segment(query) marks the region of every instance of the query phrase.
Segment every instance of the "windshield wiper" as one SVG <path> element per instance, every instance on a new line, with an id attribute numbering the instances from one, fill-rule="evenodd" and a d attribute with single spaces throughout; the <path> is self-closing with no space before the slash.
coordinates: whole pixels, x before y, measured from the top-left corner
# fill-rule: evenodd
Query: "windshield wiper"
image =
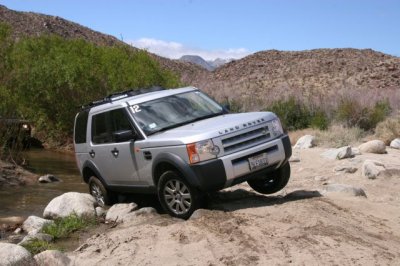
<path id="1" fill-rule="evenodd" d="M 147 135 L 150 135 L 161 132 L 171 129 L 175 128 L 188 124 L 198 121 L 214 117 L 224 114 L 222 110 L 221 112 L 217 113 L 214 113 L 200 117 L 199 117 L 189 120 L 179 123 L 164 127 L 156 131 L 150 133 Z"/>

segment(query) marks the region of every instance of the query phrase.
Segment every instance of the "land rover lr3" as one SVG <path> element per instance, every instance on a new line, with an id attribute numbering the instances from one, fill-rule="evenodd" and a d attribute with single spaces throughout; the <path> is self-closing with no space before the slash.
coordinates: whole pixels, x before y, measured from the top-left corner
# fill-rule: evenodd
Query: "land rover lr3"
<path id="1" fill-rule="evenodd" d="M 101 100 L 88 104 L 76 115 L 74 130 L 74 142 L 77 164 L 84 181 L 89 184 L 89 191 L 100 205 L 111 205 L 117 194 L 125 192 L 136 193 L 156 193 L 164 210 L 172 216 L 186 219 L 201 206 L 204 193 L 216 191 L 247 181 L 251 188 L 260 193 L 267 194 L 275 193 L 285 187 L 290 177 L 290 166 L 288 160 L 292 152 L 289 138 L 284 132 L 277 116 L 270 112 L 231 113 L 199 90 L 193 87 L 174 89 L 155 88 L 134 90 L 113 94 Z"/>

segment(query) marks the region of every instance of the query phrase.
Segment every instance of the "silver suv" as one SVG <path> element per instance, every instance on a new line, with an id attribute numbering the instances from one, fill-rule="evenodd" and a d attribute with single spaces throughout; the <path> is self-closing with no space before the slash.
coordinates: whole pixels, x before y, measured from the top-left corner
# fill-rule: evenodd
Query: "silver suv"
<path id="1" fill-rule="evenodd" d="M 166 90 L 157 88 L 128 91 L 111 95 L 103 99 L 84 106 L 75 118 L 74 141 L 77 163 L 84 181 L 89 185 L 90 192 L 101 206 L 113 204 L 118 193 L 157 193 L 162 206 L 170 215 L 186 219 L 202 204 L 202 197 L 205 193 L 219 190 L 246 181 L 255 191 L 265 194 L 275 193 L 285 187 L 290 177 L 290 167 L 288 160 L 291 155 L 291 147 L 289 137 L 284 133 L 279 119 L 271 112 L 230 113 L 223 107 L 199 90 L 193 87 Z"/>

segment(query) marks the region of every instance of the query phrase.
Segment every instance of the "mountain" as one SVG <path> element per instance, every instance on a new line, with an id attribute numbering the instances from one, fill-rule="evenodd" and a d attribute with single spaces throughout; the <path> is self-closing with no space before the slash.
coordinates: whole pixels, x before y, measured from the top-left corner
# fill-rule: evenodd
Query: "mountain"
<path id="1" fill-rule="evenodd" d="M 200 66 L 204 68 L 209 71 L 215 70 L 214 69 L 214 67 L 208 62 L 201 57 L 197 55 L 185 55 L 178 59 L 181 61 L 188 62 L 189 62 Z"/>
<path id="2" fill-rule="evenodd" d="M 320 49 L 305 51 L 281 51 L 273 50 L 258 52 L 241 59 L 230 62 L 211 72 L 206 80 L 194 80 L 193 83 L 199 85 L 207 92 L 219 100 L 233 100 L 241 103 L 245 110 L 258 109 L 262 108 L 272 101 L 292 95 L 308 102 L 323 106 L 337 103 L 341 98 L 352 97 L 368 104 L 379 99 L 388 98 L 393 107 L 400 108 L 400 58 L 389 55 L 369 49 Z"/>
<path id="3" fill-rule="evenodd" d="M 178 74 L 182 84 L 192 85 L 201 88 L 218 100 L 222 101 L 229 100 L 239 104 L 245 110 L 258 110 L 264 108 L 273 101 L 292 95 L 309 103 L 321 106 L 335 105 L 343 98 L 350 97 L 358 100 L 367 105 L 380 99 L 388 98 L 393 108 L 400 109 L 400 58 L 369 49 L 319 49 L 304 51 L 283 51 L 271 50 L 258 52 L 243 58 L 226 63 L 218 59 L 213 62 L 205 62 L 212 67 L 220 66 L 211 71 L 195 63 L 204 64 L 205 59 L 195 56 L 184 57 L 191 60 L 172 60 L 149 53 L 164 68 Z M 67 38 L 81 38 L 99 45 L 128 45 L 112 36 L 101 33 L 62 18 L 29 12 L 21 12 L 10 10 L 0 4 L 0 21 L 10 24 L 13 30 L 14 37 L 18 39 L 24 36 L 37 36 L 45 34 L 55 34 Z"/>
<path id="4" fill-rule="evenodd" d="M 233 61 L 233 59 L 224 59 L 218 58 L 214 60 L 209 60 L 207 61 L 201 57 L 197 55 L 184 55 L 178 60 L 184 62 L 189 62 L 200 66 L 209 71 L 213 71 L 217 68 L 229 62 Z"/>

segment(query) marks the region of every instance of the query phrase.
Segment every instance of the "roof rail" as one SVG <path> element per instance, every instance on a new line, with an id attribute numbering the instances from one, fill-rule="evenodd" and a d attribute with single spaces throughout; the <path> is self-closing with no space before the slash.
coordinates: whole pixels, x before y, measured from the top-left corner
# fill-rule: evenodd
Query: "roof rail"
<path id="1" fill-rule="evenodd" d="M 165 88 L 158 86 L 153 86 L 148 88 L 130 89 L 125 91 L 113 93 L 109 95 L 102 99 L 91 102 L 87 104 L 81 106 L 81 109 L 89 109 L 93 107 L 101 105 L 106 103 L 110 103 L 114 101 L 129 97 L 138 95 L 152 92 L 165 90 Z"/>

